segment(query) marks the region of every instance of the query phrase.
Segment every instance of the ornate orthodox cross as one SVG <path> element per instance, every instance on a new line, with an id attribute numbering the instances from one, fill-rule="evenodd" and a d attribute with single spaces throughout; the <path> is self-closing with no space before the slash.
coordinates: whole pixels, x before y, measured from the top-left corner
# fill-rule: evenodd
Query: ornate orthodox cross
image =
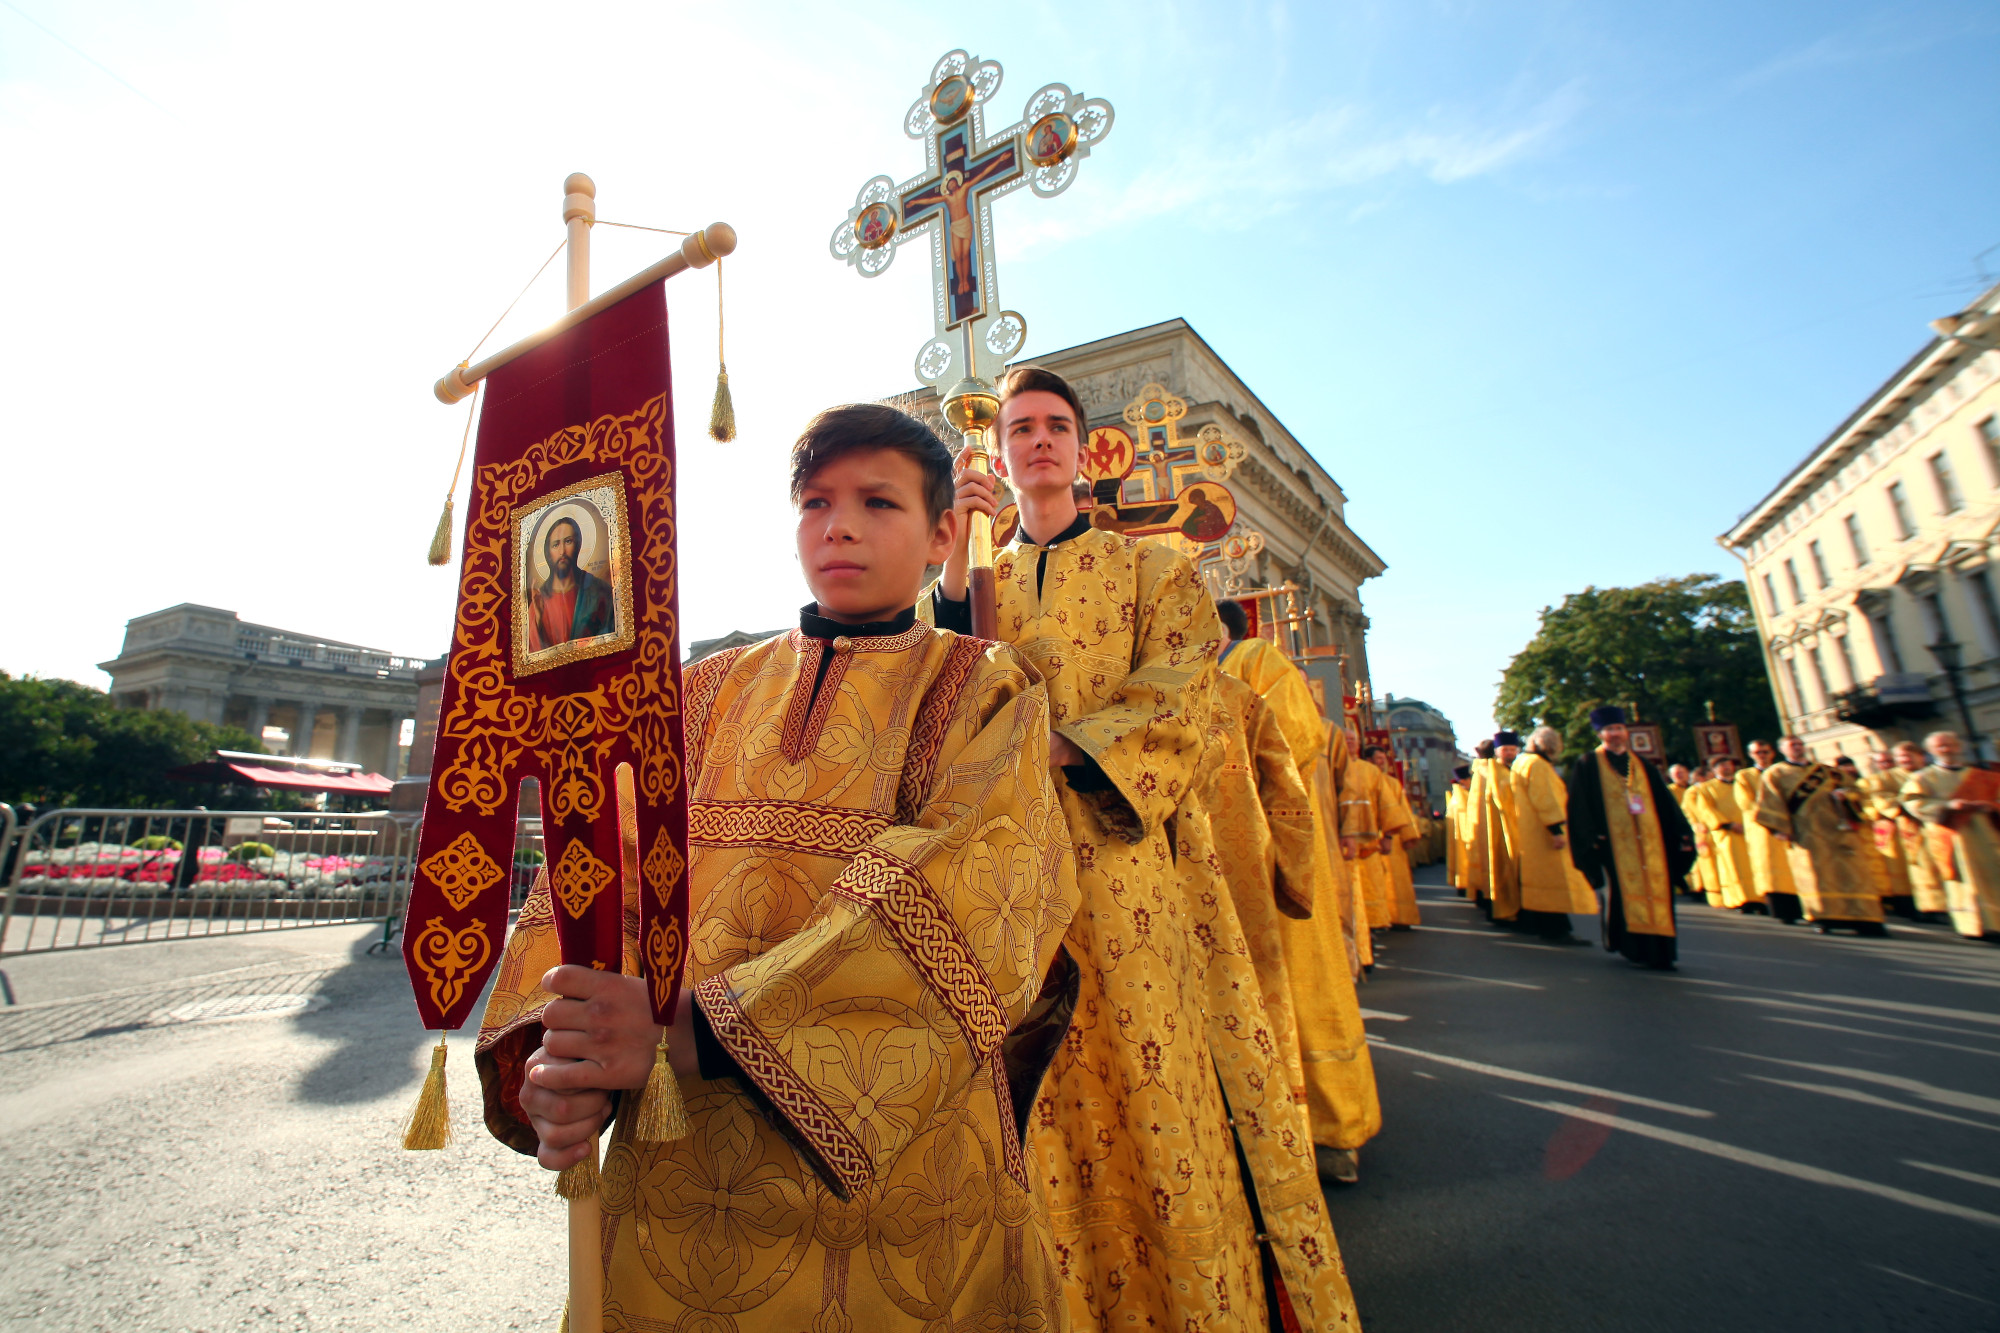
<path id="1" fill-rule="evenodd" d="M 1060 194 L 1075 179 L 1080 161 L 1110 132 L 1114 111 L 1104 99 L 1082 97 L 1060 83 L 1043 86 L 1027 102 L 1020 120 L 994 136 L 985 134 L 985 109 L 999 91 L 1002 66 L 955 49 L 936 62 L 927 85 L 905 115 L 904 133 L 926 144 L 927 171 L 899 185 L 883 174 L 866 182 L 830 242 L 831 254 L 870 278 L 888 269 L 897 246 L 927 231 L 932 252 L 934 333 L 917 352 L 916 377 L 943 392 L 963 380 L 992 384 L 1025 341 L 1026 322 L 1018 313 L 1000 308 L 991 213 L 993 200 L 1026 184 L 1042 198 Z"/>

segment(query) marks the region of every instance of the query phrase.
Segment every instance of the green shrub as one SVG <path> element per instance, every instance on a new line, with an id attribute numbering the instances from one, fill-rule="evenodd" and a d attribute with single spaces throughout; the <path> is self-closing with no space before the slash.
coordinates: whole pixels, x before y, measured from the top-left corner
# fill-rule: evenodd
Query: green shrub
<path id="1" fill-rule="evenodd" d="M 515 853 L 514 860 L 516 865 L 527 866 L 538 866 L 545 863 L 545 855 L 542 851 L 531 848 L 518 848 Z"/>
<path id="2" fill-rule="evenodd" d="M 132 846 L 136 849 L 144 851 L 182 850 L 183 845 L 180 841 L 164 835 L 152 835 L 137 840 Z"/>
<path id="3" fill-rule="evenodd" d="M 227 854 L 229 859 L 240 863 L 260 858 L 274 858 L 277 854 L 276 848 L 269 844 L 260 842 L 246 841 L 231 849 Z"/>

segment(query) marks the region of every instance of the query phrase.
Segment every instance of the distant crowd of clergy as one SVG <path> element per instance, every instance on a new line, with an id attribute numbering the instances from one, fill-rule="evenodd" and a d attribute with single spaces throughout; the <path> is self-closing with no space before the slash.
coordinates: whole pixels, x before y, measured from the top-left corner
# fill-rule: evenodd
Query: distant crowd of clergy
<path id="1" fill-rule="evenodd" d="M 1696 769 L 1676 764 L 1665 773 L 1632 751 L 1623 710 L 1606 706 L 1590 717 L 1601 744 L 1559 776 L 1563 737 L 1545 725 L 1526 738 L 1507 730 L 1478 745 L 1473 763 L 1458 770 L 1447 804 L 1449 882 L 1476 901 L 1494 924 L 1571 940 L 1570 913 L 1599 914 L 1605 946 L 1653 968 L 1670 969 L 1675 960 L 1674 895 L 1701 897 L 1712 907 L 1871 936 L 1883 936 L 1888 913 L 1919 921 L 1949 921 L 1961 935 L 2000 942 L 2000 826 L 1993 797 L 2000 780 L 1967 766 L 1960 737 L 1948 730 L 1874 754 L 1867 775 L 1849 758 L 1816 763 L 1798 736 L 1749 743 L 1750 766 L 1724 756 Z"/>

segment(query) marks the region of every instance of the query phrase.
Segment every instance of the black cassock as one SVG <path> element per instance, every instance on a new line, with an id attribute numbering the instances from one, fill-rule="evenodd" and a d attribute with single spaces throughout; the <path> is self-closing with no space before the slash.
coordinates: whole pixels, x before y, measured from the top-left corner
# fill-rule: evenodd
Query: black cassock
<path id="1" fill-rule="evenodd" d="M 1573 763 L 1567 779 L 1567 813 L 1573 863 L 1600 893 L 1604 947 L 1650 967 L 1671 968 L 1677 955 L 1676 937 L 1627 932 L 1596 750 Z M 1693 833 L 1659 770 L 1629 752 L 1605 756 L 1629 781 L 1629 763 L 1638 762 L 1645 770 L 1668 862 L 1668 911 L 1674 913 L 1672 885 L 1684 877 L 1697 859 Z"/>

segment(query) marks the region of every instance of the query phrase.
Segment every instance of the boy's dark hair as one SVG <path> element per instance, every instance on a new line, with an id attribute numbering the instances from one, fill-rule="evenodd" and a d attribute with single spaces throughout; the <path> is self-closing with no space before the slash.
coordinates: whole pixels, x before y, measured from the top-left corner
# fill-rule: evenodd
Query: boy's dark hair
<path id="1" fill-rule="evenodd" d="M 1223 599 L 1217 602 L 1217 614 L 1233 640 L 1245 639 L 1249 632 L 1248 617 L 1240 603 L 1233 599 Z"/>
<path id="2" fill-rule="evenodd" d="M 1079 398 L 1068 382 L 1054 372 L 1038 366 L 1016 366 L 1004 376 L 1000 389 L 1001 408 L 1013 397 L 1023 393 L 1039 391 L 1052 393 L 1061 398 L 1069 405 L 1074 415 L 1079 441 L 1083 438 L 1087 429 L 1087 418 Z"/>
<path id="3" fill-rule="evenodd" d="M 891 450 L 911 458 L 919 465 L 923 476 L 923 497 L 929 522 L 934 525 L 954 504 L 953 458 L 939 438 L 921 420 L 894 407 L 879 403 L 856 403 L 833 407 L 820 412 L 807 426 L 794 445 L 791 453 L 790 498 L 796 507 L 806 485 L 818 470 L 835 459 L 860 450 Z"/>

